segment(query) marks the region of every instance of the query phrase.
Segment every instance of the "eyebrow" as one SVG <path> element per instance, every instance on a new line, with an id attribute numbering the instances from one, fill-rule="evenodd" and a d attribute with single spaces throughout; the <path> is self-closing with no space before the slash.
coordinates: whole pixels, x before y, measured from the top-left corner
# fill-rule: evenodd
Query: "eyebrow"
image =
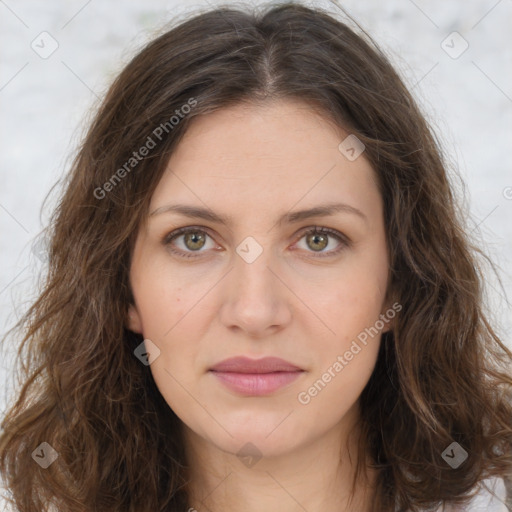
<path id="1" fill-rule="evenodd" d="M 366 215 L 360 210 L 347 204 L 341 203 L 333 203 L 322 205 L 311 208 L 293 212 L 288 212 L 282 215 L 277 221 L 278 226 L 284 223 L 297 223 L 309 218 L 316 217 L 332 216 L 337 213 L 347 213 L 357 216 L 366 222 L 368 221 Z M 197 218 L 224 225 L 228 225 L 233 219 L 229 216 L 220 215 L 206 208 L 195 206 L 178 204 L 176 205 L 165 205 L 154 210 L 149 216 L 152 217 L 163 213 L 174 212 L 190 218 Z"/>

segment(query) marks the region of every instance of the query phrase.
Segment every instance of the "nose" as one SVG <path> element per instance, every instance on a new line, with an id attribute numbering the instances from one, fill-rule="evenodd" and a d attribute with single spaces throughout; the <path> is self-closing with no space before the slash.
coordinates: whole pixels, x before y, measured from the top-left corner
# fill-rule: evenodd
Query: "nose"
<path id="1" fill-rule="evenodd" d="M 291 306 L 289 299 L 293 295 L 283 282 L 276 264 L 271 261 L 270 251 L 264 250 L 256 260 L 249 263 L 237 254 L 234 255 L 233 267 L 226 277 L 225 289 L 220 314 L 221 321 L 228 329 L 241 331 L 253 338 L 262 338 L 283 329 L 290 323 L 292 316 Z"/>

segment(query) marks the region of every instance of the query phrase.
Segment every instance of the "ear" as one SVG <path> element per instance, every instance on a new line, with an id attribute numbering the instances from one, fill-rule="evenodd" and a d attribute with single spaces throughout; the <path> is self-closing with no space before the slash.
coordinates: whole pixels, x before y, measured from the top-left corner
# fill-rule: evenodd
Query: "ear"
<path id="1" fill-rule="evenodd" d="M 141 334 L 143 330 L 142 325 L 142 321 L 141 316 L 138 310 L 134 304 L 130 304 L 128 311 L 128 317 L 127 321 L 128 329 L 134 332 Z"/>
<path id="2" fill-rule="evenodd" d="M 386 321 L 387 315 L 386 317 L 385 310 L 382 314 L 381 318 L 383 319 L 385 323 L 385 327 L 382 329 L 381 333 L 383 334 L 392 330 L 393 328 L 394 322 L 392 319 L 388 321 Z"/>
<path id="3" fill-rule="evenodd" d="M 382 310 L 379 318 L 383 321 L 385 325 L 381 332 L 384 333 L 388 332 L 392 330 L 395 324 L 397 313 L 403 308 L 397 301 L 387 300 Z"/>

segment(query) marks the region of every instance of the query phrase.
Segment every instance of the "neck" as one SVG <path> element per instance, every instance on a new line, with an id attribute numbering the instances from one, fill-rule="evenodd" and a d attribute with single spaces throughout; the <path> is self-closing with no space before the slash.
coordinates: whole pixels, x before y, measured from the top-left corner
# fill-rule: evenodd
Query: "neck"
<path id="1" fill-rule="evenodd" d="M 358 458 L 357 450 L 359 431 L 356 426 L 349 437 L 349 431 L 340 433 L 340 426 L 336 425 L 321 437 L 281 455 L 262 458 L 249 467 L 243 464 L 237 455 L 221 450 L 186 427 L 184 429 L 185 444 L 189 466 L 189 500 L 192 512 L 221 512 L 241 510 L 245 512 L 259 512 L 263 510 L 270 512 L 347 512 L 351 511 L 366 512 L 371 511 L 372 487 L 376 476 L 372 469 L 365 468 L 368 480 L 357 481 L 354 496 L 351 491 Z"/>

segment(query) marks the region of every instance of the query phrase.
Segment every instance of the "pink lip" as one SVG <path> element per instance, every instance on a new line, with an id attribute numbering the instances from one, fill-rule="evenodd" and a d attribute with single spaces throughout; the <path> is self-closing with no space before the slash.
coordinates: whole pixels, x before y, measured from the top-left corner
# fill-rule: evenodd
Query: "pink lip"
<path id="1" fill-rule="evenodd" d="M 273 357 L 267 357 L 256 360 L 243 357 L 236 357 L 225 360 L 211 368 L 210 371 L 225 385 L 232 390 L 241 394 L 248 396 L 266 395 L 275 391 L 290 383 L 301 375 L 302 369 L 282 359 Z"/>
<path id="2" fill-rule="evenodd" d="M 254 374 L 259 373 L 283 372 L 300 371 L 302 369 L 280 358 L 274 357 L 266 357 L 259 359 L 251 359 L 247 357 L 241 356 L 227 359 L 214 366 L 209 370 L 223 372 L 248 373 Z"/>

